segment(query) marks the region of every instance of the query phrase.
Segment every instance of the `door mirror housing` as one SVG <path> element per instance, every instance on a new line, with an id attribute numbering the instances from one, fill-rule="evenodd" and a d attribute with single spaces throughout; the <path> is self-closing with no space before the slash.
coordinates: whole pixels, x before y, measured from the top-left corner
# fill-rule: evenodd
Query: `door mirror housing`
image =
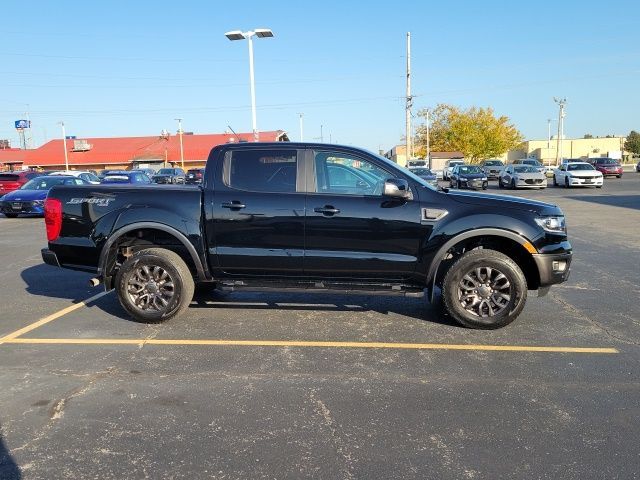
<path id="1" fill-rule="evenodd" d="M 406 180 L 397 178 L 391 178 L 384 181 L 383 195 L 389 197 L 404 199 L 408 200 L 412 198 L 411 192 L 409 186 L 409 184 Z"/>

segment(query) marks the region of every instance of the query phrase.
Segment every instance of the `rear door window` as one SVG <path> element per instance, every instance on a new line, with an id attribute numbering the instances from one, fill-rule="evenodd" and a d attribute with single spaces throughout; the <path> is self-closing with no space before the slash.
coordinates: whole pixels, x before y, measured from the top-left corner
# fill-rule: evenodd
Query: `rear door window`
<path id="1" fill-rule="evenodd" d="M 236 150 L 225 154 L 224 171 L 225 185 L 235 189 L 256 192 L 296 193 L 298 163 L 296 150 Z"/>

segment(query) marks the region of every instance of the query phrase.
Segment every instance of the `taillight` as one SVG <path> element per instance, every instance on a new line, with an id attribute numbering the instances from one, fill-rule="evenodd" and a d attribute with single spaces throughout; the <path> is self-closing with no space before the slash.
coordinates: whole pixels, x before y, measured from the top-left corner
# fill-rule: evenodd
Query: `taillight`
<path id="1" fill-rule="evenodd" d="M 198 178 L 202 178 L 202 173 L 198 172 L 196 174 L 197 179 Z"/>
<path id="2" fill-rule="evenodd" d="M 49 242 L 56 240 L 59 236 L 62 224 L 62 204 L 59 199 L 51 198 L 46 198 L 44 205 L 44 214 L 47 237 Z"/>

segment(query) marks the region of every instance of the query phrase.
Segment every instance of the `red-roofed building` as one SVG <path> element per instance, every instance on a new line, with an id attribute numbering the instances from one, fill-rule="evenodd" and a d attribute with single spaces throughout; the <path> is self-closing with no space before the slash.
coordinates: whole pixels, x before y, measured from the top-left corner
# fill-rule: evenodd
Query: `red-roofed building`
<path id="1" fill-rule="evenodd" d="M 25 159 L 27 151 L 26 150 L 11 148 L 4 148 L 0 150 L 0 171 L 7 170 L 14 170 L 21 169 Z"/>
<path id="2" fill-rule="evenodd" d="M 78 170 L 127 169 L 168 166 L 180 166 L 180 140 L 178 135 L 165 136 L 96 138 L 68 139 L 66 142 L 69 168 Z M 49 141 L 37 149 L 12 151 L 0 149 L 0 165 L 20 159 L 18 166 L 50 170 L 65 169 L 65 164 L 63 139 Z M 225 134 L 183 134 L 184 168 L 194 168 L 204 166 L 210 151 L 215 146 L 231 142 L 252 141 L 253 133 Z M 271 131 L 269 132 L 260 132 L 260 141 L 270 142 L 289 141 L 285 131 Z"/>

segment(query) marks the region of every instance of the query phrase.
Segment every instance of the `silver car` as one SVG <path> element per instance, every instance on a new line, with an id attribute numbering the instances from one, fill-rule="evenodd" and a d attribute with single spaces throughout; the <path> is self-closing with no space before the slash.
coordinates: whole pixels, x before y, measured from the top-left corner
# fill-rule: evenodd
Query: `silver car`
<path id="1" fill-rule="evenodd" d="M 524 164 L 519 164 L 515 165 L 511 164 L 504 168 L 498 179 L 499 188 L 510 188 L 514 189 L 521 188 L 537 188 L 542 189 L 547 187 L 547 180 L 546 175 L 533 166 Z"/>

